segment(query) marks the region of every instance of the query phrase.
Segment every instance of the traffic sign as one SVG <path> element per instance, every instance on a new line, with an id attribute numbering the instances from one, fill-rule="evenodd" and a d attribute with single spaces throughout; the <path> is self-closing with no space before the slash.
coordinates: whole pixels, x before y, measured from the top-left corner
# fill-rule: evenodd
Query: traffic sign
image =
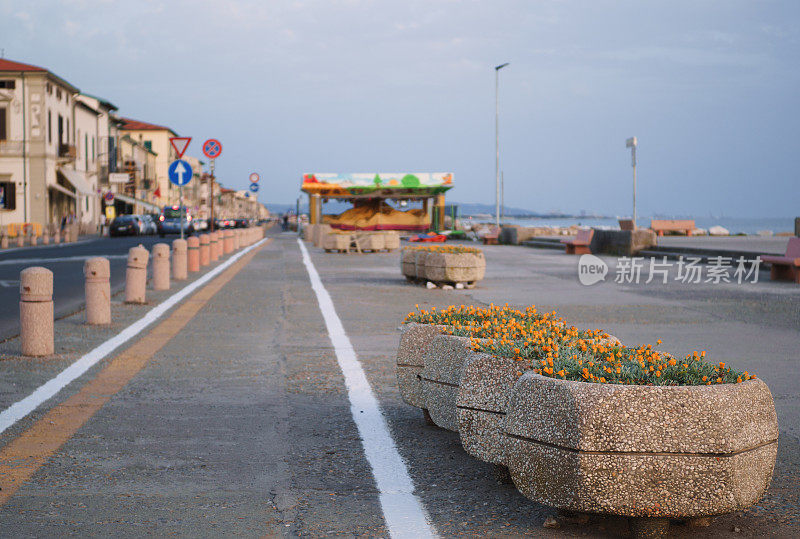
<path id="1" fill-rule="evenodd" d="M 218 140 L 214 139 L 209 139 L 204 142 L 202 150 L 206 157 L 210 159 L 216 159 L 221 153 L 222 149 L 222 145 Z"/>
<path id="2" fill-rule="evenodd" d="M 192 170 L 191 166 L 188 162 L 179 159 L 172 162 L 168 169 L 169 181 L 178 186 L 182 186 L 188 184 L 192 177 Z"/>
<path id="3" fill-rule="evenodd" d="M 110 191 L 105 193 L 104 197 L 103 197 L 106 203 L 112 203 L 114 200 L 114 194 Z"/>
<path id="4" fill-rule="evenodd" d="M 176 158 L 180 160 L 183 156 L 188 146 L 192 139 L 191 137 L 170 137 L 169 139 L 172 146 L 176 153 Z"/>
<path id="5" fill-rule="evenodd" d="M 243 195 L 247 198 L 251 197 L 250 196 L 250 193 L 246 193 Z"/>
<path id="6" fill-rule="evenodd" d="M 253 193 L 258 192 L 259 188 L 259 185 L 256 183 L 251 183 L 249 187 L 250 191 L 255 192 Z"/>
<path id="7" fill-rule="evenodd" d="M 251 182 L 256 183 L 260 180 L 260 176 L 256 173 L 254 172 L 250 174 L 249 178 Z"/>

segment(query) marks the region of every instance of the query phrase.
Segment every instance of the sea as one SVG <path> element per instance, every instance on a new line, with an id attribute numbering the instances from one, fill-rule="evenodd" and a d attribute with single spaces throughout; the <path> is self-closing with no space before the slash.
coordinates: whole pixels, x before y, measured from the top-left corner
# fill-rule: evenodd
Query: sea
<path id="1" fill-rule="evenodd" d="M 788 217 L 784 218 L 762 217 L 764 218 L 716 217 L 711 216 L 707 217 L 694 217 L 696 228 L 707 229 L 713 226 L 720 226 L 725 228 L 733 235 L 741 234 L 754 235 L 787 232 L 794 232 L 794 218 Z M 507 217 L 501 222 L 505 223 L 531 227 L 535 226 L 568 227 L 574 225 L 585 226 L 600 229 L 619 229 L 618 218 L 593 217 L 557 218 L 539 217 L 533 218 Z M 472 222 L 494 222 L 487 216 L 473 216 Z M 650 218 L 638 217 L 638 226 L 649 226 Z M 661 220 L 673 217 L 656 217 Z M 461 219 L 468 222 L 469 218 Z"/>

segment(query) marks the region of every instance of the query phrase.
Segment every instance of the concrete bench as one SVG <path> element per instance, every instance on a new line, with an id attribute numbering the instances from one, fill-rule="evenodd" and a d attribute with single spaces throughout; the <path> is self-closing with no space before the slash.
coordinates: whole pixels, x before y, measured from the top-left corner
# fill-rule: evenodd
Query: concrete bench
<path id="1" fill-rule="evenodd" d="M 663 236 L 665 232 L 682 232 L 689 236 L 691 236 L 694 229 L 696 228 L 694 220 L 655 220 L 651 220 L 651 229 L 659 236 Z"/>
<path id="2" fill-rule="evenodd" d="M 590 246 L 594 233 L 594 229 L 590 229 L 586 230 L 579 230 L 577 236 L 573 239 L 566 239 L 560 241 L 566 245 L 566 254 L 591 254 Z"/>
<path id="3" fill-rule="evenodd" d="M 791 238 L 788 243 L 785 256 L 761 256 L 761 261 L 771 264 L 771 280 L 790 280 L 800 284 L 800 238 Z"/>

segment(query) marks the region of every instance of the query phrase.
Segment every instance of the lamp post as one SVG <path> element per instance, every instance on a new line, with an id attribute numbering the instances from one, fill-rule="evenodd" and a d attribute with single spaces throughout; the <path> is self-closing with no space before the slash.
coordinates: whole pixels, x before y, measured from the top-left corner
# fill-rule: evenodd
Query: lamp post
<path id="1" fill-rule="evenodd" d="M 631 137 L 626 140 L 626 148 L 631 148 L 631 153 L 633 173 L 633 213 L 632 217 L 633 223 L 633 229 L 636 230 L 637 226 L 636 203 L 636 153 L 638 142 L 636 137 Z"/>
<path id="2" fill-rule="evenodd" d="M 499 137 L 499 70 L 509 65 L 509 63 L 504 63 L 495 67 L 496 79 L 496 126 L 496 211 L 495 213 L 496 225 L 499 229 L 500 221 L 500 186 Z"/>

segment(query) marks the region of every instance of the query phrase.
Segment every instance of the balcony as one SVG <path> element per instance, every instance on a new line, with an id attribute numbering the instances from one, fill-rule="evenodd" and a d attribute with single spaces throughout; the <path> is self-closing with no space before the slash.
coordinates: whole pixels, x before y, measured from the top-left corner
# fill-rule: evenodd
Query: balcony
<path id="1" fill-rule="evenodd" d="M 2 140 L 0 143 L 0 157 L 22 157 L 23 145 L 22 141 L 18 141 Z"/>
<path id="2" fill-rule="evenodd" d="M 77 150 L 75 145 L 60 143 L 59 148 L 58 157 L 70 160 L 75 160 L 77 155 Z"/>

